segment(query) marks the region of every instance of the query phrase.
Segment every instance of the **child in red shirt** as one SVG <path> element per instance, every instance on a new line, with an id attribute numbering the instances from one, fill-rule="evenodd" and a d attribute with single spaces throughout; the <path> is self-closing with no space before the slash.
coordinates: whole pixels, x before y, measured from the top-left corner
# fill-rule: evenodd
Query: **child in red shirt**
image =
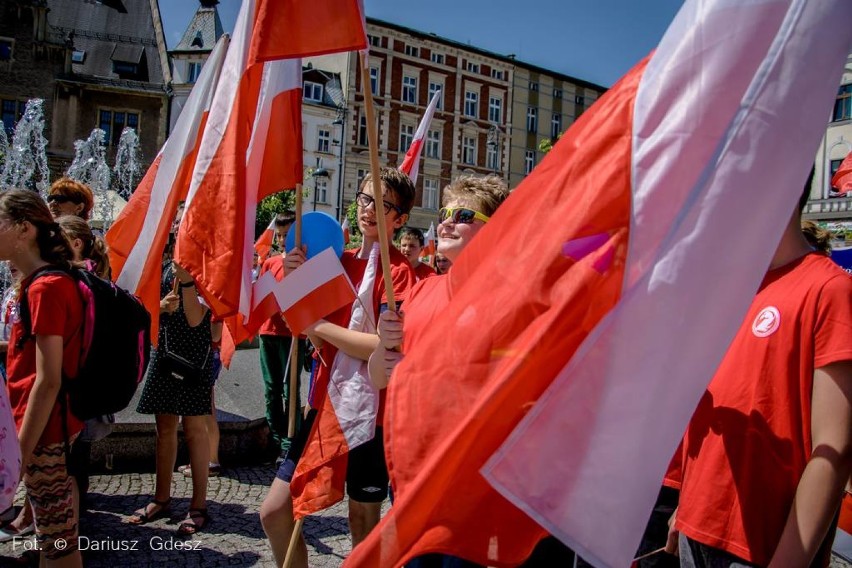
<path id="1" fill-rule="evenodd" d="M 74 417 L 59 400 L 62 376 L 75 377 L 79 368 L 83 307 L 75 282 L 69 277 L 53 274 L 38 277 L 38 271 L 52 267 L 69 268 L 73 254 L 68 239 L 53 219 L 47 206 L 34 191 L 8 190 L 0 194 L 0 260 L 9 260 L 22 274 L 21 290 L 26 290 L 31 330 L 25 330 L 19 318 L 13 323 L 7 359 L 9 396 L 17 426 L 24 471 L 23 480 L 34 509 L 39 543 L 43 561 L 50 565 L 61 560 L 63 564 L 81 565 L 78 543 L 78 498 L 75 485 L 67 470 L 65 448 L 82 431 L 83 423 Z M 55 543 L 63 541 L 64 546 L 57 547 Z"/>
<path id="2" fill-rule="evenodd" d="M 415 271 L 417 281 L 436 275 L 434 268 L 420 261 L 420 255 L 425 243 L 425 238 L 421 230 L 413 227 L 406 227 L 402 229 L 400 236 L 400 251 L 408 260 Z"/>

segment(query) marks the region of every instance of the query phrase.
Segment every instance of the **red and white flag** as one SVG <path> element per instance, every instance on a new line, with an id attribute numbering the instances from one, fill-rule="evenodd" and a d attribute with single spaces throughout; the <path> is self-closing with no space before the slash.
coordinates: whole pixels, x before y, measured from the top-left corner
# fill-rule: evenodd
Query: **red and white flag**
<path id="1" fill-rule="evenodd" d="M 156 338 L 159 318 L 160 284 L 162 273 L 162 256 L 179 203 L 186 198 L 199 145 L 228 48 L 229 36 L 225 35 L 219 40 L 205 63 L 171 134 L 118 218 L 112 225 L 106 235 L 113 277 L 117 285 L 132 292 L 140 298 L 152 317 L 152 338 Z"/>
<path id="2" fill-rule="evenodd" d="M 273 245 L 275 234 L 275 217 L 273 217 L 266 229 L 263 231 L 254 244 L 254 249 L 257 253 L 259 257 L 259 263 L 261 263 L 268 257 Z"/>
<path id="3" fill-rule="evenodd" d="M 348 455 L 351 450 L 374 437 L 380 395 L 369 378 L 366 362 L 338 351 L 332 364 L 331 375 L 327 385 L 319 384 L 313 386 L 312 391 L 321 395 L 323 400 L 316 403 L 320 411 L 291 483 L 295 517 L 299 518 L 325 509 L 342 499 Z M 353 304 L 348 329 L 364 333 L 376 334 L 373 293 L 380 266 L 379 245 L 374 244 L 358 292 L 358 301 Z"/>
<path id="4" fill-rule="evenodd" d="M 840 166 L 831 179 L 831 187 L 836 193 L 843 194 L 848 192 L 852 195 L 852 152 L 850 152 L 842 162 Z"/>
<path id="5" fill-rule="evenodd" d="M 406 354 L 390 381 L 384 432 L 395 504 L 376 530 L 347 559 L 345 566 L 395 566 L 426 552 L 444 552 L 490 566 L 519 565 L 547 530 L 598 566 L 628 566 L 637 548 L 668 463 L 692 413 L 751 302 L 800 195 L 836 93 L 837 80 L 850 47 L 852 4 L 845 0 L 688 0 L 652 57 L 632 71 L 577 120 L 535 170 L 517 188 L 458 259 L 449 275 L 450 302 Z"/>
<path id="6" fill-rule="evenodd" d="M 351 239 L 350 230 L 350 224 L 349 220 L 348 215 L 345 215 L 342 224 L 341 222 L 341 227 L 343 235 L 344 241 L 344 246 L 349 244 Z"/>
<path id="7" fill-rule="evenodd" d="M 419 165 L 421 157 L 423 144 L 437 107 L 438 102 L 441 96 L 441 91 L 440 89 L 435 92 L 419 125 L 414 135 L 413 141 L 407 150 L 402 163 L 399 167 L 399 170 L 406 174 L 411 180 L 415 185 L 419 171 Z"/>
<path id="8" fill-rule="evenodd" d="M 431 222 L 429 228 L 424 236 L 424 246 L 421 252 L 421 257 L 427 257 L 432 260 L 436 252 L 436 230 L 433 222 Z"/>
<path id="9" fill-rule="evenodd" d="M 309 259 L 296 270 L 285 277 L 274 289 L 274 294 L 283 316 L 294 336 L 301 334 L 308 326 L 340 308 L 352 303 L 355 298 L 355 291 L 345 272 L 340 260 L 332 249 L 328 248 Z"/>
<path id="10" fill-rule="evenodd" d="M 223 318 L 238 315 L 225 321 L 237 343 L 247 335 L 241 327 L 249 317 L 252 300 L 251 270 L 253 255 L 255 213 L 258 201 L 274 192 L 293 188 L 302 181 L 301 84 L 301 59 L 291 59 L 250 65 L 249 54 L 254 31 L 255 0 L 244 0 L 238 17 L 234 34 L 199 150 L 182 224 L 177 239 L 176 260 L 193 275 L 199 290 L 216 315 Z"/>

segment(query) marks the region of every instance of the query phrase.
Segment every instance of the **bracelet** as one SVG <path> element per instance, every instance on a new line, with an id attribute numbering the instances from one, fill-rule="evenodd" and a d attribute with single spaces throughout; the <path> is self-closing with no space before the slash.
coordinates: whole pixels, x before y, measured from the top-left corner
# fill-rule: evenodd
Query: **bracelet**
<path id="1" fill-rule="evenodd" d="M 194 281 L 191 281 L 187 283 L 180 282 L 178 286 L 182 289 L 187 288 L 191 288 L 195 287 L 195 285 Z"/>

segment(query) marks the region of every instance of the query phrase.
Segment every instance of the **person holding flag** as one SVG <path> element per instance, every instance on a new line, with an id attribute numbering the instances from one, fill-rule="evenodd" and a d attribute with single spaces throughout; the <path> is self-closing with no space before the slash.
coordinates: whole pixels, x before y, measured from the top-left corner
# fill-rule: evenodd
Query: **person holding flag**
<path id="1" fill-rule="evenodd" d="M 351 380 L 354 375 L 367 375 L 366 362 L 380 340 L 375 332 L 375 317 L 386 302 L 377 251 L 379 238 L 376 216 L 384 214 L 389 238 L 405 224 L 414 201 L 415 189 L 409 178 L 395 168 L 381 168 L 382 196 L 378 199 L 370 173 L 365 177 L 356 196 L 358 227 L 363 236 L 362 247 L 345 251 L 341 260 L 347 275 L 359 291 L 360 299 L 312 325 L 306 332 L 318 351 L 318 365 L 309 401 L 311 407 L 261 507 L 260 516 L 278 566 L 284 562 L 295 525 L 295 513 L 308 514 L 331 505 L 342 497 L 342 488 L 336 484 L 345 480 L 349 497 L 349 524 L 354 546 L 361 542 L 380 520 L 381 504 L 388 495 L 388 477 L 381 429 L 385 397 L 378 402 L 374 437 L 356 447 L 348 446 L 337 424 L 329 382 Z M 403 301 L 416 282 L 414 272 L 407 260 L 398 250 L 391 248 L 390 255 L 393 288 L 397 301 Z M 284 272 L 289 275 L 306 261 L 306 250 L 294 249 L 288 252 L 284 260 Z M 294 550 L 294 566 L 307 566 L 307 548 L 301 535 Z M 332 439 L 337 444 L 332 451 L 322 447 Z M 323 461 L 329 453 L 335 453 L 331 462 Z M 339 436 L 325 435 L 336 428 Z M 364 325 L 353 325 L 360 320 Z"/>

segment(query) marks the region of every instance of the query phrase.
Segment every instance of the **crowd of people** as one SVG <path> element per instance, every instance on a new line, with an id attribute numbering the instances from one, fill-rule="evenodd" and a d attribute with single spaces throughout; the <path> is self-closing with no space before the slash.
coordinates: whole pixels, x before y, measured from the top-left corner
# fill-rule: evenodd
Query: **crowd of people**
<path id="1" fill-rule="evenodd" d="M 667 473 L 640 550 L 640 565 L 725 566 L 826 566 L 839 508 L 852 471 L 852 279 L 828 258 L 827 234 L 814 225 L 801 226 L 800 209 L 794 211 L 770 266 L 738 333 L 696 411 Z M 444 188 L 437 230 L 437 249 L 427 264 L 420 259 L 425 243 L 421 230 L 406 225 L 416 196 L 411 179 L 394 168 L 382 168 L 378 184 L 367 174 L 355 195 L 361 244 L 344 252 L 340 262 L 356 290 L 366 290 L 372 301 L 345 306 L 311 325 L 301 337 L 294 337 L 280 313 L 267 320 L 258 333 L 266 418 L 276 459 L 276 474 L 260 509 L 260 520 L 278 566 L 284 562 L 296 526 L 290 485 L 322 408 L 316 391 L 305 402 L 290 380 L 289 358 L 294 340 L 300 368 L 310 371 L 312 386 L 358 373 L 369 378 L 380 394 L 374 438 L 349 452 L 346 475 L 351 541 L 356 547 L 380 521 L 381 507 L 392 489 L 385 456 L 385 396 L 394 384 L 407 379 L 396 370 L 404 355 L 453 299 L 448 270 L 510 194 L 505 182 L 497 176 L 460 176 Z M 46 202 L 33 191 L 11 190 L 0 193 L 0 260 L 8 262 L 14 282 L 3 297 L 0 315 L 2 371 L 21 449 L 22 480 L 27 497 L 23 507 L 1 513 L 0 541 L 35 533 L 47 566 L 81 566 L 77 544 L 80 509 L 85 508 L 91 444 L 110 432 L 111 416 L 81 421 L 68 408 L 62 377 L 74 377 L 79 365 L 83 304 L 71 279 L 48 269 L 77 267 L 108 279 L 111 272 L 105 242 L 87 223 L 94 202 L 90 189 L 65 177 L 52 185 Z M 164 252 L 157 347 L 153 349 L 136 412 L 154 415 L 156 426 L 156 485 L 148 505 L 128 515 L 126 522 L 142 525 L 170 515 L 174 472 L 192 479 L 192 500 L 176 534 L 190 537 L 214 522 L 207 508 L 207 478 L 221 473 L 214 391 L 219 370 L 222 327 L 198 291 L 191 274 L 172 260 L 172 241 Z M 256 277 L 269 272 L 280 281 L 299 268 L 311 252 L 300 246 L 284 252 L 285 237 L 296 216 L 283 210 L 274 220 L 276 250 L 258 264 Z M 389 257 L 393 292 L 402 309 L 388 310 L 381 265 L 377 261 L 378 215 L 384 215 L 388 239 L 399 238 Z M 542 541 L 525 566 L 584 564 L 551 536 Z M 476 566 L 463 559 L 431 554 L 411 561 L 410 566 Z M 190 462 L 177 468 L 178 430 L 182 423 Z M 297 534 L 292 566 L 307 566 L 307 546 Z M 29 330 L 18 314 L 22 295 L 27 300 Z M 182 218 L 180 210 L 172 228 L 174 234 Z M 290 417 L 291 396 L 298 415 Z"/>

